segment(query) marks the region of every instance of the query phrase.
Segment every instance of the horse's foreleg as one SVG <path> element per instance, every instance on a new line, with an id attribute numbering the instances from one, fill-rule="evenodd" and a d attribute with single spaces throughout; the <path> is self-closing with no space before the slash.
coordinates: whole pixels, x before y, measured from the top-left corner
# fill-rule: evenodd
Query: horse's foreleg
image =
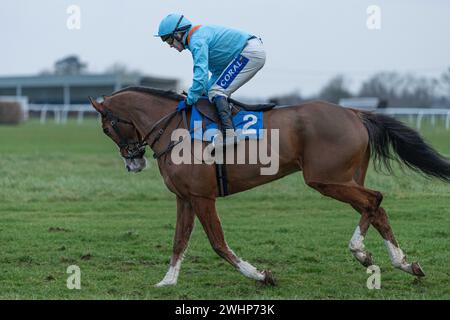
<path id="1" fill-rule="evenodd" d="M 225 240 L 223 231 L 220 220 L 215 207 L 215 201 L 213 200 L 202 198 L 196 198 L 193 202 L 194 211 L 202 224 L 203 227 L 214 251 L 242 273 L 246 277 L 260 281 L 264 283 L 274 285 L 275 283 L 274 279 L 271 273 L 267 271 L 260 272 L 253 266 L 249 263 L 239 258 L 228 246 Z"/>
<path id="2" fill-rule="evenodd" d="M 173 245 L 173 251 L 170 263 L 169 269 L 162 281 L 155 285 L 158 287 L 169 285 L 176 285 L 178 277 L 185 250 L 186 250 L 194 225 L 195 215 L 191 205 L 188 201 L 185 201 L 177 197 L 177 217 L 176 228 Z"/>
<path id="3" fill-rule="evenodd" d="M 424 273 L 418 262 L 408 263 L 406 257 L 402 250 L 400 248 L 395 238 L 391 227 L 389 223 L 387 215 L 384 209 L 381 206 L 377 211 L 372 220 L 372 224 L 377 230 L 383 238 L 387 247 L 393 266 L 399 269 L 416 276 L 421 277 L 425 276 Z"/>

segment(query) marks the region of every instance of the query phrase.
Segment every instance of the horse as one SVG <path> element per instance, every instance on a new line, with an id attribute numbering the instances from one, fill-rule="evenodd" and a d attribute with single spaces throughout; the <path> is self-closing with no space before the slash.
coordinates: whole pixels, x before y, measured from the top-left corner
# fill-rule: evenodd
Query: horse
<path id="1" fill-rule="evenodd" d="M 373 265 L 373 255 L 364 247 L 364 239 L 371 224 L 383 238 L 394 267 L 417 277 L 426 276 L 419 262 L 408 262 L 394 235 L 385 210 L 381 205 L 383 193 L 364 187 L 365 179 L 371 157 L 378 167 L 384 167 L 392 174 L 391 160 L 397 160 L 401 165 L 427 176 L 450 182 L 450 162 L 422 139 L 419 133 L 392 117 L 367 111 L 352 109 L 322 101 L 311 101 L 299 105 L 276 107 L 264 112 L 264 129 L 278 129 L 279 154 L 279 169 L 274 175 L 261 175 L 262 163 L 226 164 L 229 194 L 235 194 L 275 180 L 298 171 L 302 173 L 306 184 L 323 195 L 348 204 L 360 214 L 360 218 L 349 244 L 349 249 L 358 262 L 367 267 Z M 186 96 L 175 92 L 143 87 L 129 87 L 103 97 L 103 101 L 99 102 L 89 97 L 91 104 L 100 115 L 103 132 L 116 143 L 127 170 L 131 172 L 139 172 L 147 166 L 145 154 L 147 145 L 152 150 L 165 184 L 176 197 L 177 213 L 172 253 L 168 271 L 156 287 L 175 285 L 194 224 L 195 216 L 199 219 L 214 251 L 245 276 L 267 285 L 276 285 L 275 278 L 270 270 L 259 270 L 233 252 L 226 242 L 215 203 L 220 194 L 216 180 L 216 169 L 214 164 L 201 163 L 175 164 L 170 157 L 176 143 L 171 138 L 171 133 L 180 128 L 188 129 L 188 120 L 192 112 L 190 108 L 177 108 Z M 214 106 L 207 101 L 197 102 L 214 110 Z M 238 143 L 245 146 L 249 141 L 245 140 Z M 275 143 L 266 137 L 268 145 Z"/>

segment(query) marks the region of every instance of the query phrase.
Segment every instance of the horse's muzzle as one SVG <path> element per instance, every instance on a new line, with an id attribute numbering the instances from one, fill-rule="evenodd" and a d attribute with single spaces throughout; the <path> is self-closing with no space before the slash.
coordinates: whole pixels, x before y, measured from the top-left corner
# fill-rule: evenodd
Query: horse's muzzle
<path id="1" fill-rule="evenodd" d="M 141 171 L 146 168 L 147 165 L 147 161 L 145 157 L 140 158 L 126 159 L 124 158 L 126 170 L 129 172 L 137 173 Z"/>

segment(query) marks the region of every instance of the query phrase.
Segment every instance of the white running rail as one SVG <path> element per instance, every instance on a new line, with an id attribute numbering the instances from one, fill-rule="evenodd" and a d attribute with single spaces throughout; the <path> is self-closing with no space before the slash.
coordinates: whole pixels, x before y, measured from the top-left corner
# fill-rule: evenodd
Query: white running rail
<path id="1" fill-rule="evenodd" d="M 422 121 L 425 117 L 429 117 L 433 126 L 437 124 L 436 123 L 437 117 L 441 117 L 445 119 L 445 127 L 448 131 L 450 128 L 450 109 L 440 108 L 387 108 L 383 109 L 376 109 L 375 112 L 395 116 L 408 116 L 411 121 L 415 115 L 416 119 L 416 125 L 417 129 L 420 129 L 422 125 Z"/>
<path id="2" fill-rule="evenodd" d="M 90 104 L 68 105 L 39 104 L 29 104 L 29 111 L 39 113 L 40 120 L 41 124 L 45 124 L 47 121 L 47 117 L 49 113 L 53 113 L 54 119 L 57 124 L 63 124 L 67 123 L 69 112 L 77 112 L 77 123 L 83 123 L 85 113 L 90 113 L 95 114 L 97 113 Z"/>
<path id="3" fill-rule="evenodd" d="M 444 119 L 445 127 L 448 131 L 450 128 L 450 109 L 440 108 L 379 108 L 374 110 L 374 112 L 393 116 L 407 116 L 411 122 L 415 120 L 417 129 L 421 129 L 424 118 L 430 118 L 432 125 L 436 125 L 436 122 L 439 117 Z M 95 114 L 96 112 L 90 104 L 68 105 L 35 104 L 29 104 L 28 107 L 29 111 L 40 112 L 40 121 L 42 124 L 46 123 L 48 113 L 53 113 L 54 119 L 56 123 L 61 124 L 67 123 L 68 116 L 69 112 L 77 112 L 77 121 L 79 124 L 83 123 L 85 113 L 90 113 Z"/>

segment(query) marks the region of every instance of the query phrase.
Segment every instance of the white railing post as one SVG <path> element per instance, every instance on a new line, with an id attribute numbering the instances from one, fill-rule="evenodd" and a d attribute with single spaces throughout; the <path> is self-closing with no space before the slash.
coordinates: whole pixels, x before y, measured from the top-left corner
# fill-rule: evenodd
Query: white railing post
<path id="1" fill-rule="evenodd" d="M 61 112 L 62 112 L 62 123 L 65 124 L 67 123 L 68 118 L 68 114 L 70 110 L 70 105 L 65 105 Z"/>
<path id="2" fill-rule="evenodd" d="M 41 110 L 40 118 L 40 122 L 41 124 L 45 124 L 46 121 L 47 111 L 48 108 L 47 105 L 44 105 Z"/>
<path id="3" fill-rule="evenodd" d="M 82 124 L 84 117 L 84 110 L 82 110 L 81 107 L 78 111 L 77 119 L 77 123 L 80 124 Z"/>
<path id="4" fill-rule="evenodd" d="M 60 110 L 58 110 L 58 108 L 54 106 L 53 109 L 55 122 L 58 124 L 60 124 L 61 120 Z"/>
<path id="5" fill-rule="evenodd" d="M 416 126 L 419 131 L 421 128 L 421 124 L 424 113 L 423 111 L 419 111 L 417 118 L 417 121 Z"/>
<path id="6" fill-rule="evenodd" d="M 445 127 L 447 131 L 450 127 L 450 111 L 448 111 L 446 115 L 446 118 Z"/>

